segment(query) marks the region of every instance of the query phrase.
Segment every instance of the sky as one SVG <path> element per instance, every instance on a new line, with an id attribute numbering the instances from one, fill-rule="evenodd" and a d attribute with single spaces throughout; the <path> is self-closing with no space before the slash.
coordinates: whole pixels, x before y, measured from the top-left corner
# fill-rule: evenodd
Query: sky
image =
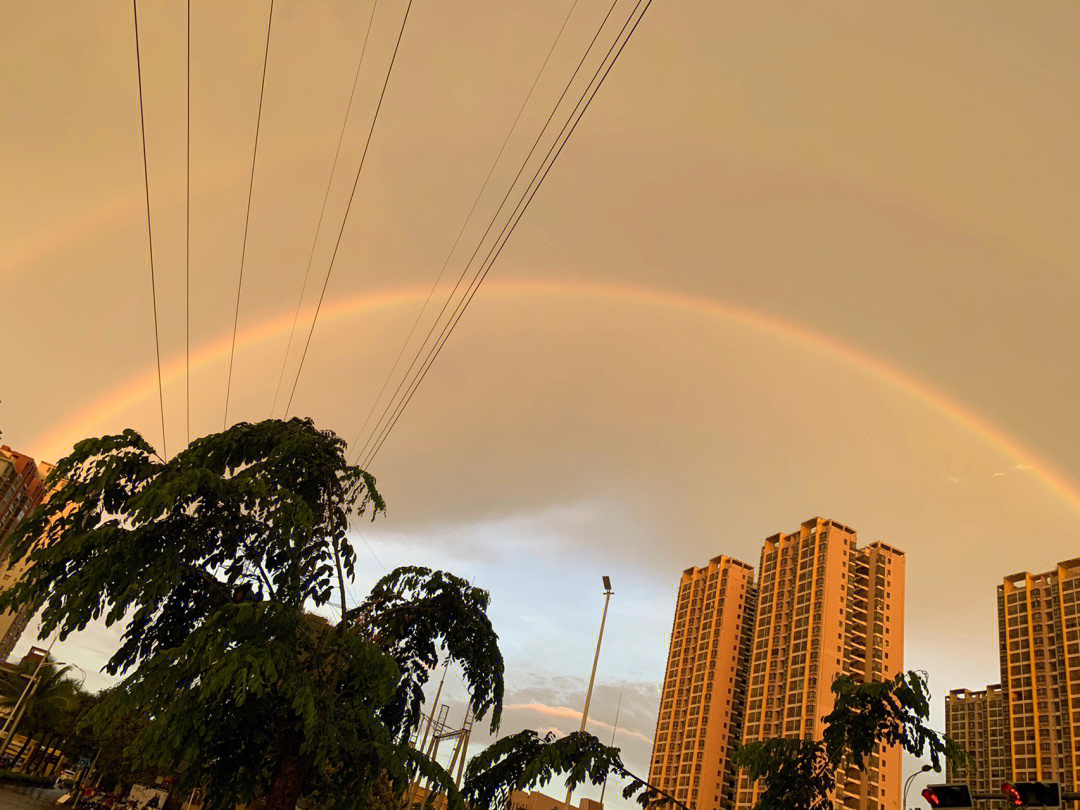
<path id="1" fill-rule="evenodd" d="M 1074 3 L 920 2 L 896 4 L 657 1 L 651 7 L 371 467 L 389 504 L 386 516 L 356 527 L 357 597 L 394 564 L 443 566 L 488 589 L 508 671 L 504 729 L 577 729 L 602 609 L 602 574 L 614 580 L 589 727 L 608 740 L 622 696 L 616 741 L 640 773 L 647 769 L 678 576 L 722 553 L 756 564 L 763 538 L 823 514 L 907 552 L 906 666 L 928 670 L 940 728 L 945 690 L 997 682 L 994 587 L 1006 575 L 1080 556 L 1080 337 L 1074 324 L 1080 304 L 1080 57 L 1074 45 L 1080 10 Z M 131 4 L 4 3 L 0 47 L 0 280 L 0 426 L 5 444 L 52 461 L 80 438 L 133 427 L 161 443 L 152 294 L 157 294 L 166 451 L 222 428 L 234 317 L 237 323 L 228 422 L 271 417 L 279 375 L 292 384 L 406 3 L 278 0 L 274 7 L 255 169 L 250 172 L 269 4 L 191 2 L 190 276 L 185 271 L 185 5 L 144 0 L 139 11 L 155 286 L 151 288 Z M 478 0 L 474 4 L 418 3 L 411 8 L 291 407 L 359 447 L 404 370 L 394 358 L 411 359 L 609 6 L 596 0 Z M 95 627 L 56 646 L 98 687 L 118 629 Z M 570 7 L 574 8 L 455 252 L 450 249 Z M 318 242 L 316 226 L 369 17 L 372 27 Z M 455 673 L 446 682 L 453 720 L 462 715 L 462 687 Z M 622 24 L 632 5 L 620 0 L 611 18 Z M 292 319 L 300 325 L 286 362 Z"/>

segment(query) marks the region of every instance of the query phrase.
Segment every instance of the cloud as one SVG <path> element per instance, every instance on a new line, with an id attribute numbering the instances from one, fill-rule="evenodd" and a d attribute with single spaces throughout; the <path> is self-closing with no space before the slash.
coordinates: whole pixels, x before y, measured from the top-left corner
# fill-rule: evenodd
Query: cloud
<path id="1" fill-rule="evenodd" d="M 511 711 L 524 711 L 552 717 L 571 719 L 580 722 L 581 712 L 568 707 L 556 706 L 550 706 L 539 703 L 530 703 L 526 704 L 512 704 L 504 706 L 504 710 Z M 615 736 L 623 735 L 635 738 L 651 746 L 654 741 L 639 731 L 623 728 L 617 728 L 612 724 L 590 717 L 588 725 L 605 729 L 609 731 L 615 731 Z"/>

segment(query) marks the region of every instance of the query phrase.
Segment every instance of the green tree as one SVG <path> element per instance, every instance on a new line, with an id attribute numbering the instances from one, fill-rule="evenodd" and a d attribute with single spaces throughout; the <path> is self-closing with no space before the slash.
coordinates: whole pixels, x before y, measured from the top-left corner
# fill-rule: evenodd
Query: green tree
<path id="1" fill-rule="evenodd" d="M 6 542 L 12 559 L 32 562 L 24 578 L 0 596 L 0 609 L 41 604 L 42 634 L 58 630 L 62 639 L 97 620 L 126 623 L 119 648 L 104 669 L 126 677 L 88 710 L 80 725 L 97 731 L 79 738 L 83 747 L 101 751 L 104 766 L 121 779 L 143 770 L 177 774 L 183 788 L 204 787 L 211 807 L 228 807 L 238 800 L 276 810 L 292 810 L 298 802 L 329 809 L 388 803 L 388 795 L 401 796 L 412 778 L 428 777 L 456 809 L 463 801 L 447 772 L 408 745 L 421 720 L 424 685 L 442 660 L 460 665 L 469 689 L 472 715 L 498 729 L 503 697 L 503 661 L 487 614 L 488 593 L 451 574 L 418 567 L 399 568 L 381 579 L 360 605 L 344 604 L 345 581 L 353 577 L 355 556 L 346 538 L 350 516 L 375 515 L 386 509 L 371 474 L 346 462 L 344 442 L 305 419 L 239 425 L 196 441 L 166 463 L 136 431 L 82 441 L 57 466 L 47 484 L 58 489 Z M 598 785 L 611 771 L 634 779 L 627 791 L 657 796 L 625 769 L 617 752 L 585 733 L 557 739 L 526 731 L 498 742 L 470 766 L 466 792 L 478 806 L 564 773 L 574 786 L 587 779 Z M 310 610 L 340 605 L 340 620 L 334 625 Z"/>
<path id="2" fill-rule="evenodd" d="M 364 810 L 401 810 L 402 804 L 401 794 L 395 790 L 393 783 L 384 772 L 372 783 L 366 798 L 358 805 Z"/>
<path id="3" fill-rule="evenodd" d="M 146 718 L 126 747 L 135 766 L 182 774 L 182 779 L 205 787 L 211 803 L 222 808 L 236 801 L 261 802 L 271 810 L 291 810 L 302 796 L 327 808 L 352 806 L 384 772 L 400 792 L 415 774 L 430 776 L 457 806 L 461 799 L 445 771 L 409 747 L 408 740 L 420 721 L 423 687 L 443 654 L 462 667 L 477 719 L 489 715 L 493 732 L 501 714 L 503 666 L 496 635 L 487 617 L 488 593 L 450 574 L 419 568 L 397 569 L 378 583 L 368 598 L 332 624 L 309 611 L 328 604 L 353 574 L 355 556 L 346 538 L 350 515 L 378 514 L 385 508 L 372 476 L 344 460 L 345 442 L 303 419 L 243 424 L 198 440 L 166 463 L 136 431 L 81 441 L 54 471 L 48 483 L 61 489 L 26 520 L 7 543 L 12 558 L 32 561 L 24 578 L 0 596 L 0 608 L 42 604 L 42 634 L 59 630 L 61 639 L 102 617 L 107 624 L 126 621 L 122 642 L 105 669 L 127 677 L 90 712 L 90 722 L 125 716 Z"/>
<path id="4" fill-rule="evenodd" d="M 13 712 L 32 677 L 36 674 L 37 686 L 24 702 L 23 715 L 16 731 L 24 735 L 24 744 L 13 753 L 12 760 L 17 761 L 26 750 L 32 739 L 37 739 L 39 743 L 49 743 L 73 731 L 76 712 L 83 693 L 76 681 L 69 676 L 70 667 L 58 665 L 50 659 L 42 662 L 39 670 L 37 660 L 22 660 L 11 669 L 0 671 L 0 705 Z M 12 755 L 12 748 L 7 753 Z"/>
<path id="5" fill-rule="evenodd" d="M 129 744 L 146 726 L 146 716 L 115 712 L 104 716 L 96 708 L 110 698 L 116 687 L 89 696 L 83 703 L 76 720 L 74 733 L 65 748 L 65 753 L 74 763 L 84 759 L 94 764 L 94 770 L 102 785 L 109 790 L 119 783 L 129 784 L 135 781 L 151 782 L 159 774 L 153 769 L 140 769 L 136 766 Z"/>
<path id="6" fill-rule="evenodd" d="M 476 810 L 497 810 L 504 807 L 510 791 L 545 785 L 556 776 L 563 776 L 567 785 L 573 789 L 586 782 L 598 786 L 613 774 L 630 780 L 622 792 L 625 799 L 635 796 L 643 806 L 669 803 L 687 810 L 686 806 L 631 772 L 622 761 L 619 748 L 607 746 L 587 732 L 576 732 L 559 738 L 550 732 L 542 737 L 536 731 L 526 730 L 497 741 L 471 760 L 467 767 L 463 794 L 469 805 Z"/>
<path id="7" fill-rule="evenodd" d="M 821 740 L 775 738 L 744 745 L 734 753 L 735 765 L 746 770 L 751 781 L 761 779 L 765 788 L 753 810 L 832 810 L 831 795 L 836 787 L 836 773 L 844 765 L 854 765 L 865 772 L 867 759 L 881 746 L 899 746 L 907 753 L 919 757 L 929 754 L 933 768 L 940 772 L 943 758 L 964 764 L 969 757 L 951 738 L 928 727 L 930 696 L 925 672 L 909 671 L 883 682 L 859 682 L 847 676 L 838 676 L 831 685 L 835 699 L 833 711 L 824 718 L 824 731 Z"/>

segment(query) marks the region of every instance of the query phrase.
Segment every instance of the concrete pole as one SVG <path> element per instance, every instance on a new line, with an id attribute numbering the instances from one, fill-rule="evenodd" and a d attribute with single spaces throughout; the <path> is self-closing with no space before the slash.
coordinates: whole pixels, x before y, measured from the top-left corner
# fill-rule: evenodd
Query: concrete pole
<path id="1" fill-rule="evenodd" d="M 605 575 L 604 580 L 605 590 L 604 594 L 605 598 L 601 624 L 594 656 L 594 660 L 587 690 L 581 723 L 579 731 L 584 732 L 586 727 L 591 700 L 595 679 L 602 640 L 610 598 L 613 593 L 610 587 L 610 580 Z M 564 803 L 569 809 L 573 789 L 568 787 Z"/>

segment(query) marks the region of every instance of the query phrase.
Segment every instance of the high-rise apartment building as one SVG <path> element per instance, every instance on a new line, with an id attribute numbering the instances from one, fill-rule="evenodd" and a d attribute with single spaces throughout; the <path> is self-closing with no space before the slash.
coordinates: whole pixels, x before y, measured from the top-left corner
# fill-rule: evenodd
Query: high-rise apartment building
<path id="1" fill-rule="evenodd" d="M 1058 564 L 1055 570 L 1040 574 L 1022 573 L 1007 577 L 997 589 L 1001 683 L 1008 696 L 1012 774 L 1015 780 L 1060 781 L 1068 791 L 1079 785 L 1080 753 L 1076 739 L 1080 731 L 1080 558 Z"/>
<path id="2" fill-rule="evenodd" d="M 968 785 L 973 793 L 998 793 L 1003 783 L 1011 779 L 1011 753 L 1008 718 L 1008 704 L 1005 692 L 998 683 L 979 691 L 956 689 L 949 692 L 946 698 L 946 733 L 959 743 L 962 748 L 971 754 L 972 760 L 967 768 L 960 769 L 949 759 L 946 764 L 946 778 L 948 782 L 962 782 Z M 975 800 L 977 810 L 990 810 L 1001 803 L 987 800 Z"/>
<path id="3" fill-rule="evenodd" d="M 736 775 L 730 758 L 741 738 L 751 637 L 757 600 L 751 565 L 720 555 L 703 567 L 686 569 L 681 578 L 650 770 L 650 781 L 695 810 L 730 810 L 734 807 Z"/>
<path id="4" fill-rule="evenodd" d="M 985 736 L 990 740 L 988 757 L 962 772 L 950 767 L 948 776 L 969 783 L 975 789 L 999 790 L 1003 781 L 1058 781 L 1067 792 L 1080 789 L 1080 579 L 1080 558 L 1059 563 L 1053 570 L 1037 574 L 1023 572 L 1005 577 L 997 592 L 1000 687 L 988 687 Z M 956 707 L 968 698 L 953 698 L 967 690 L 953 690 L 946 702 L 946 733 L 971 746 L 969 710 Z M 989 711 L 991 690 L 1000 693 L 1000 707 Z"/>
<path id="5" fill-rule="evenodd" d="M 44 476 L 34 459 L 3 445 L 0 449 L 0 541 L 6 538 L 16 526 L 44 497 Z"/>
<path id="6" fill-rule="evenodd" d="M 822 718 L 833 709 L 832 681 L 844 673 L 861 680 L 881 680 L 895 676 L 903 667 L 905 554 L 879 542 L 857 549 L 855 531 L 834 521 L 815 517 L 790 534 L 777 534 L 764 541 L 757 584 L 751 566 L 725 556 L 715 557 L 706 567 L 686 569 L 681 578 L 652 759 L 649 780 L 694 810 L 751 808 L 761 789 L 731 767 L 731 755 L 738 744 L 775 737 L 819 738 Z M 867 771 L 845 767 L 839 775 L 834 807 L 845 810 L 900 810 L 901 752 L 895 748 L 876 752 L 867 763 Z"/>
<path id="7" fill-rule="evenodd" d="M 12 533 L 20 521 L 42 501 L 46 493 L 44 481 L 52 466 L 37 463 L 31 458 L 4 445 L 0 447 L 0 545 Z M 34 612 L 29 607 L 15 613 L 4 611 L 0 616 L 0 661 L 7 660 Z M 9 586 L 21 577 L 28 564 L 25 559 L 15 566 L 10 565 L 6 551 L 0 547 L 0 590 Z"/>
<path id="8" fill-rule="evenodd" d="M 837 675 L 846 674 L 862 680 L 883 680 L 895 676 L 903 667 L 905 554 L 880 542 L 859 549 L 855 530 L 831 520 L 816 518 L 804 522 L 796 532 L 768 537 L 761 554 L 757 611 L 743 742 L 752 742 L 774 737 L 816 738 L 822 731 L 821 719 L 833 709 L 832 683 Z M 880 750 L 868 759 L 866 773 L 852 765 L 838 774 L 834 806 L 848 810 L 900 810 L 901 751 L 895 748 Z M 752 808 L 761 789 L 739 774 L 736 808 Z"/>

